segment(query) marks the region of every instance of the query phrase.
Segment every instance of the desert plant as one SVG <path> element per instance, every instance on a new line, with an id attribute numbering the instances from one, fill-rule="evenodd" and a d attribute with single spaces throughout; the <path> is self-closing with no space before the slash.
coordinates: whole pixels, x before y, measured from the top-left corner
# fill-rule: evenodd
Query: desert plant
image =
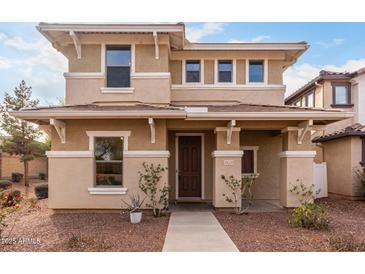
<path id="1" fill-rule="evenodd" d="M 12 182 L 20 182 L 22 180 L 23 176 L 23 175 L 22 173 L 14 172 L 11 174 Z"/>
<path id="2" fill-rule="evenodd" d="M 37 185 L 34 189 L 36 197 L 39 199 L 43 199 L 48 198 L 48 183 L 44 183 Z"/>
<path id="3" fill-rule="evenodd" d="M 0 195 L 1 200 L 0 205 L 0 207 L 4 208 L 7 207 L 12 207 L 20 203 L 22 199 L 21 192 L 18 190 L 13 190 L 9 189 L 11 190 L 6 190 L 1 192 Z"/>
<path id="4" fill-rule="evenodd" d="M 40 172 L 39 175 L 39 179 L 42 180 L 46 180 L 46 173 Z"/>
<path id="5" fill-rule="evenodd" d="M 12 183 L 10 181 L 6 180 L 0 180 L 0 190 L 2 190 L 7 189 L 12 187 Z"/>
<path id="6" fill-rule="evenodd" d="M 359 167 L 354 170 L 355 173 L 359 179 L 362 185 L 362 195 L 365 196 L 365 167 Z"/>
<path id="7" fill-rule="evenodd" d="M 346 235 L 332 236 L 329 238 L 330 246 L 335 250 L 333 251 L 342 252 L 364 252 L 365 250 L 365 242 L 361 242 L 357 241 L 356 240 L 352 234 L 344 234 Z"/>
<path id="8" fill-rule="evenodd" d="M 241 214 L 246 213 L 249 208 L 252 204 L 253 199 L 253 195 L 251 190 L 254 183 L 258 176 L 258 174 L 250 174 L 246 175 L 243 175 L 241 179 L 238 179 L 233 176 L 228 177 L 228 178 L 221 174 L 221 179 L 225 182 L 232 192 L 228 195 L 224 193 L 222 194 L 225 198 L 227 202 L 234 204 L 235 214 Z M 244 208 L 242 208 L 242 203 L 239 201 L 246 200 L 248 205 Z"/>
<path id="9" fill-rule="evenodd" d="M 126 201 L 122 199 L 122 203 L 123 203 L 127 206 L 131 213 L 135 212 L 139 212 L 146 198 L 146 197 L 141 200 L 139 194 L 134 194 L 134 193 L 131 195 L 129 195 L 130 202 L 126 202 Z"/>
<path id="10" fill-rule="evenodd" d="M 162 173 L 168 169 L 166 167 L 162 167 L 160 163 L 156 166 L 153 164 L 146 164 L 144 161 L 143 165 L 144 171 L 142 172 L 138 171 L 139 177 L 139 187 L 143 193 L 145 193 L 149 200 L 149 203 L 146 204 L 147 207 L 151 208 L 155 217 L 163 216 L 161 215 L 168 210 L 169 203 L 168 200 L 169 188 L 166 186 L 159 188 L 159 184 L 162 177 Z"/>
<path id="11" fill-rule="evenodd" d="M 314 191 L 314 185 L 307 186 L 301 181 L 297 179 L 297 184 L 293 186 L 290 190 L 291 193 L 295 194 L 298 198 L 300 205 L 294 208 L 290 215 L 288 219 L 288 224 L 293 227 L 301 227 L 303 228 L 321 230 L 328 229 L 329 223 L 325 206 L 321 204 L 317 204 L 314 202 L 316 193 L 318 193 Z"/>

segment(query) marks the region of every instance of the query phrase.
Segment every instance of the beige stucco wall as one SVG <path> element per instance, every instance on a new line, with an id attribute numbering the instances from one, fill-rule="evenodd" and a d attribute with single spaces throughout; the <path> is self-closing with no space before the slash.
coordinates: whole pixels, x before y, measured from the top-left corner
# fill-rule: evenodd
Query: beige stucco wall
<path id="1" fill-rule="evenodd" d="M 159 45 L 159 57 L 157 60 L 155 57 L 155 45 L 145 45 L 137 44 L 135 47 L 135 59 L 136 61 L 135 66 L 136 72 L 168 72 L 169 63 L 168 56 L 168 45 Z"/>
<path id="2" fill-rule="evenodd" d="M 214 68 L 214 60 L 204 60 L 204 83 L 207 84 L 214 84 L 214 79 L 215 75 Z"/>
<path id="3" fill-rule="evenodd" d="M 0 163 L 1 172 L 0 173 L 1 177 L 6 179 L 11 178 L 11 173 L 16 172 L 24 174 L 24 166 L 22 161 L 21 163 L 19 156 L 15 156 L 15 155 L 12 156 L 5 153 L 0 153 L 1 160 Z M 47 173 L 47 159 L 43 157 L 41 158 L 36 158 L 33 160 L 29 162 L 28 171 L 29 176 L 32 177 L 39 177 L 39 173 Z"/>
<path id="4" fill-rule="evenodd" d="M 172 84 L 182 84 L 182 61 L 180 60 L 170 60 L 170 64 L 169 65 L 170 69 L 171 79 Z"/>
<path id="5" fill-rule="evenodd" d="M 74 45 L 69 45 L 65 48 L 64 52 L 68 59 L 69 72 L 101 72 L 101 45 L 95 45 L 81 45 L 82 58 L 78 59 Z"/>
<path id="6" fill-rule="evenodd" d="M 282 150 L 282 139 L 280 135 L 273 135 L 271 131 L 260 131 L 242 130 L 240 134 L 240 146 L 258 146 L 257 157 L 257 171 L 260 175 L 253 185 L 253 194 L 255 199 L 279 199 L 280 181 L 280 161 L 279 154 Z"/>
<path id="7" fill-rule="evenodd" d="M 283 61 L 277 60 L 269 60 L 268 63 L 268 84 L 279 84 L 279 85 L 283 84 Z"/>
<path id="8" fill-rule="evenodd" d="M 150 141 L 150 128 L 147 119 L 132 120 L 134 119 L 119 120 L 117 119 L 105 120 L 99 119 L 101 120 L 69 120 L 65 121 L 66 125 L 66 144 L 61 144 L 60 140 L 55 130 L 52 128 L 52 150 L 89 150 L 89 138 L 86 134 L 86 131 L 108 131 L 112 130 L 125 131 L 131 131 L 131 135 L 128 140 L 129 146 L 129 150 L 166 150 L 167 146 L 166 124 L 165 120 L 155 119 L 155 127 L 156 141 L 153 145 Z"/>
<path id="9" fill-rule="evenodd" d="M 236 83 L 239 84 L 246 84 L 246 61 L 244 60 L 236 60 Z"/>
<path id="10" fill-rule="evenodd" d="M 134 89 L 133 93 L 102 93 L 101 88 L 105 87 L 105 79 L 103 78 L 88 79 L 74 78 L 66 78 L 66 104 L 74 105 L 87 104 L 98 102 L 131 102 L 135 103 L 137 102 L 159 104 L 168 104 L 170 101 L 171 92 L 170 91 L 170 82 L 169 78 L 135 78 L 131 77 L 131 85 Z"/>
<path id="11" fill-rule="evenodd" d="M 174 200 L 176 196 L 176 142 L 176 134 L 180 132 L 189 133 L 204 133 L 204 164 L 202 168 L 204 169 L 204 200 L 212 200 L 213 184 L 213 171 L 212 173 L 213 165 L 213 161 L 211 157 L 211 153 L 215 148 L 215 138 L 213 130 L 202 130 L 198 131 L 190 130 L 188 131 L 168 131 L 168 150 L 170 151 L 169 166 L 169 184 L 171 188 L 170 199 Z"/>
<path id="12" fill-rule="evenodd" d="M 361 185 L 354 171 L 354 169 L 359 167 L 359 163 L 361 160 L 361 139 L 358 137 L 346 137 L 329 141 L 323 143 L 324 151 L 324 159 L 327 163 L 327 169 L 328 191 L 331 194 L 335 194 L 347 196 L 361 196 Z"/>

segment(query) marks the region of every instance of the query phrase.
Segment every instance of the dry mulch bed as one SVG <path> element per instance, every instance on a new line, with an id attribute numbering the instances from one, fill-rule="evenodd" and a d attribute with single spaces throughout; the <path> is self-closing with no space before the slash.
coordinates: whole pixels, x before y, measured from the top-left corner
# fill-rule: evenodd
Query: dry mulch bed
<path id="1" fill-rule="evenodd" d="M 82 213 L 54 214 L 47 207 L 47 199 L 38 202 L 40 208 L 32 211 L 21 217 L 14 228 L 11 238 L 22 239 L 28 243 L 24 244 L 0 245 L 0 251 L 132 251 L 161 251 L 163 246 L 168 224 L 169 217 L 154 218 L 150 212 L 143 212 L 142 223 L 133 225 L 129 221 L 129 213 L 121 215 L 118 213 Z M 8 235 L 6 230 L 4 236 Z"/>
<path id="2" fill-rule="evenodd" d="M 235 215 L 228 212 L 215 212 L 215 215 L 240 251 L 333 251 L 337 250 L 331 244 L 331 239 L 350 236 L 356 241 L 365 243 L 365 201 L 352 201 L 340 199 L 335 199 L 325 198 L 318 202 L 325 204 L 329 214 L 330 224 L 330 229 L 327 231 L 318 231 L 299 228 L 293 228 L 288 226 L 287 221 L 290 211 L 277 212 L 273 213 L 251 213 L 247 215 Z"/>

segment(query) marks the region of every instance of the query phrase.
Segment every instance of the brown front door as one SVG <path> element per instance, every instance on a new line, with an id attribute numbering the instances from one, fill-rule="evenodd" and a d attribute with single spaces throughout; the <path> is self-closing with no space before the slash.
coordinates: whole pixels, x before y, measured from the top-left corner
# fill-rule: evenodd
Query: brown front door
<path id="1" fill-rule="evenodd" d="M 179 162 L 178 169 L 178 197 L 201 197 L 201 136 L 178 136 L 179 143 L 178 158 Z"/>

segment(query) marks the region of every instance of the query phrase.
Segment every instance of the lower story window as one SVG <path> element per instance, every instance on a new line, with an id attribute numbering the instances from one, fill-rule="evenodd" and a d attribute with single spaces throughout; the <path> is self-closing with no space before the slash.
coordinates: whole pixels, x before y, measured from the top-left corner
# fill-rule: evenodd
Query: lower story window
<path id="1" fill-rule="evenodd" d="M 122 180 L 123 160 L 123 144 L 124 140 L 123 137 L 95 137 L 94 146 L 95 163 L 96 177 L 96 186 L 122 186 L 123 184 Z"/>

